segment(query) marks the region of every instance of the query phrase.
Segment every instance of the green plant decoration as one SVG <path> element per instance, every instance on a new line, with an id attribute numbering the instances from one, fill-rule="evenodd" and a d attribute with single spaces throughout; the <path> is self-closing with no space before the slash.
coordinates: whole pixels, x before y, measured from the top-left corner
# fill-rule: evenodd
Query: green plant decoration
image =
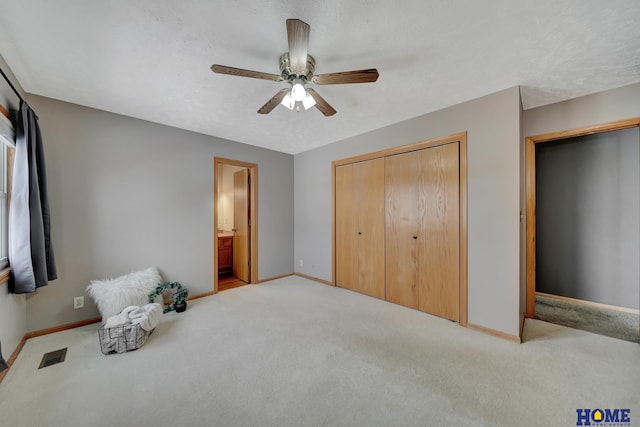
<path id="1" fill-rule="evenodd" d="M 165 306 L 163 312 L 166 313 L 170 311 L 176 311 L 177 307 L 186 307 L 186 300 L 189 294 L 188 290 L 182 286 L 179 282 L 164 282 L 158 284 L 155 289 L 149 295 L 149 303 L 153 303 L 155 299 L 158 295 L 162 295 L 163 291 L 167 289 L 173 290 L 172 300 L 171 304 Z M 184 311 L 184 308 L 183 309 L 179 311 Z"/>

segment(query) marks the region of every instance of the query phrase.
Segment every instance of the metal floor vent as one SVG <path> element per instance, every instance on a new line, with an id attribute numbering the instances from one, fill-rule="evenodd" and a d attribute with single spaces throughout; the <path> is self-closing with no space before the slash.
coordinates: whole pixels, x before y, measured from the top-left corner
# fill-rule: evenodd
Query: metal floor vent
<path id="1" fill-rule="evenodd" d="M 38 369 L 44 368 L 64 361 L 66 356 L 67 348 L 63 348 L 55 351 L 49 352 L 44 354 Z"/>

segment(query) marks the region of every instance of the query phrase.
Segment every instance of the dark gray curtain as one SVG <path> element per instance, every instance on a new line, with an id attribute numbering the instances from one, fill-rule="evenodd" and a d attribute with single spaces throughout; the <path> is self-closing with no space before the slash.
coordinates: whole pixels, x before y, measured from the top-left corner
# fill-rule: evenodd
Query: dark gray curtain
<path id="1" fill-rule="evenodd" d="M 21 101 L 17 117 L 16 134 L 16 146 L 14 162 L 9 217 L 9 261 L 11 268 L 10 288 L 13 293 L 26 293 L 35 292 L 36 288 L 47 285 L 49 281 L 57 278 L 54 256 L 50 236 L 50 215 L 47 192 L 46 173 L 42 140 L 36 114 L 25 101 Z"/>
<path id="2" fill-rule="evenodd" d="M 8 368 L 8 365 L 4 359 L 3 360 L 1 348 L 1 342 L 0 344 L 0 372 Z"/>

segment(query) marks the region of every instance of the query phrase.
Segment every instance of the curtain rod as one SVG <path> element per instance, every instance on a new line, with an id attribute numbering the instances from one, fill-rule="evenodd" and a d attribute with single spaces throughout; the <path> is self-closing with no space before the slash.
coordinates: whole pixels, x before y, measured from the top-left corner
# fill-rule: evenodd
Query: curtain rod
<path id="1" fill-rule="evenodd" d="M 14 92 L 22 102 L 25 102 L 21 95 L 19 93 L 9 79 L 3 70 L 0 67 L 0 72 L 6 81 Z"/>

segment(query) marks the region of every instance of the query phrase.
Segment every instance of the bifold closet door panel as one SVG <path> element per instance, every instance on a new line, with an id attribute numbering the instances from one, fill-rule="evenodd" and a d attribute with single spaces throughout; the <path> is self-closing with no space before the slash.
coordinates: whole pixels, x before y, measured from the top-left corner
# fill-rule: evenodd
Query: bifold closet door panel
<path id="1" fill-rule="evenodd" d="M 379 298 L 384 299 L 384 159 L 375 159 L 336 167 L 335 185 L 336 221 L 336 285 Z"/>
<path id="2" fill-rule="evenodd" d="M 385 174 L 386 234 L 385 238 L 386 292 L 386 300 L 412 308 L 419 308 L 419 288 L 420 282 L 418 264 L 419 250 L 417 245 L 423 241 L 418 239 L 418 226 L 420 215 L 420 205 L 417 181 L 420 175 L 420 156 L 412 152 L 385 157 Z"/>
<path id="3" fill-rule="evenodd" d="M 459 322 L 460 293 L 459 256 L 459 225 L 459 143 L 451 143 L 419 151 L 421 168 L 418 189 L 421 216 L 420 220 L 418 266 L 420 280 L 419 293 L 419 309 L 432 314 Z"/>
<path id="4" fill-rule="evenodd" d="M 459 321 L 459 164 L 458 142 L 386 157 L 385 166 L 386 234 L 385 242 L 386 258 L 386 297 L 388 301 L 414 308 L 452 320 Z"/>
<path id="5" fill-rule="evenodd" d="M 358 220 L 359 227 L 357 236 L 358 242 L 358 292 L 381 299 L 385 299 L 385 233 L 384 172 L 384 158 L 379 158 L 358 163 L 360 174 L 358 193 L 360 198 L 358 202 Z"/>
<path id="6" fill-rule="evenodd" d="M 335 210 L 336 268 L 336 285 L 347 289 L 356 290 L 357 286 L 357 240 L 356 236 L 358 219 L 357 212 L 356 170 L 353 164 L 335 167 Z"/>

